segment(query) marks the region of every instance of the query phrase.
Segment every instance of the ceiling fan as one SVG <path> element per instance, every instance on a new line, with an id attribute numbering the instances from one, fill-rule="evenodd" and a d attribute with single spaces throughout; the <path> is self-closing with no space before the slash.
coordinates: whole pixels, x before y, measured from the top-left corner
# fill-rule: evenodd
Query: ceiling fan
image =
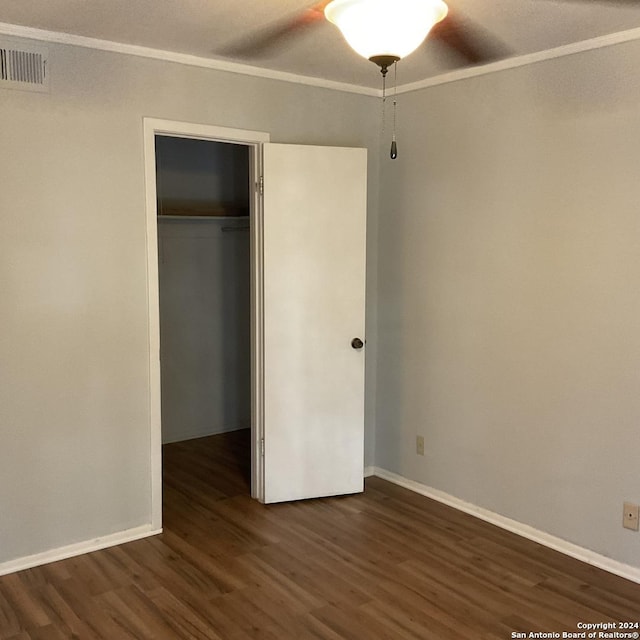
<path id="1" fill-rule="evenodd" d="M 442 0 L 323 0 L 310 6 L 296 15 L 274 23 L 219 52 L 228 57 L 257 58 L 266 55 L 289 40 L 323 23 L 325 19 L 334 24 L 341 30 L 347 41 L 360 55 L 378 64 L 385 75 L 389 66 L 413 51 L 429 36 L 429 40 L 435 41 L 455 52 L 463 65 L 484 64 L 503 57 L 507 54 L 507 50 L 480 27 L 471 23 L 466 17 L 447 6 Z"/>
<path id="2" fill-rule="evenodd" d="M 337 25 L 349 44 L 360 54 L 379 65 L 384 73 L 391 62 L 385 59 L 389 56 L 398 60 L 416 49 L 427 37 L 455 53 L 460 66 L 485 64 L 507 56 L 509 52 L 499 41 L 478 25 L 474 24 L 454 7 L 457 0 L 416 0 L 324 0 L 312 4 L 298 14 L 273 23 L 228 47 L 218 52 L 225 56 L 245 58 L 259 58 L 303 33 L 322 24 L 325 19 Z M 639 5 L 640 0 L 559 0 L 584 3 L 593 2 L 615 5 Z M 409 50 L 404 46 L 411 38 L 406 35 L 405 27 L 412 29 L 419 36 L 412 36 L 413 47 Z M 368 40 L 364 47 L 356 46 L 364 37 Z"/>
<path id="3" fill-rule="evenodd" d="M 348 44 L 360 55 L 378 65 L 381 71 L 383 80 L 383 105 L 386 98 L 385 77 L 389 67 L 417 49 L 427 39 L 437 42 L 455 53 L 463 66 L 485 64 L 507 56 L 507 50 L 485 31 L 451 8 L 442 0 L 324 0 L 315 3 L 293 17 L 274 23 L 220 53 L 233 57 L 255 58 L 262 56 L 293 37 L 328 20 L 339 28 Z M 580 2 L 605 2 L 609 4 L 638 4 L 640 0 L 573 0 Z M 395 123 L 396 99 L 394 95 L 394 122 L 391 152 L 391 159 L 397 158 Z"/>
<path id="4" fill-rule="evenodd" d="M 383 106 L 386 99 L 386 77 L 389 67 L 418 48 L 430 32 L 430 39 L 438 41 L 456 52 L 465 64 L 476 64 L 489 62 L 503 56 L 505 51 L 487 36 L 483 36 L 463 18 L 450 10 L 443 0 L 323 0 L 312 5 L 293 17 L 273 24 L 222 52 L 229 56 L 251 58 L 262 56 L 288 39 L 316 25 L 322 24 L 325 18 L 339 28 L 349 45 L 360 55 L 378 65 L 382 74 L 383 91 Z M 396 99 L 393 95 L 394 123 L 390 157 L 397 159 L 396 126 Z"/>

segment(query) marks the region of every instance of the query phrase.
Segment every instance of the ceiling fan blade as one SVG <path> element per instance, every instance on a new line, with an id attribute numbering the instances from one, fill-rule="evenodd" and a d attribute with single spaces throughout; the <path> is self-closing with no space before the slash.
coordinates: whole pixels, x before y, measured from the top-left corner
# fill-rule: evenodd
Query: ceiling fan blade
<path id="1" fill-rule="evenodd" d="M 324 9 L 330 0 L 316 3 L 294 17 L 283 20 L 266 27 L 260 31 L 242 39 L 216 52 L 222 55 L 230 57 L 251 58 L 259 57 L 266 54 L 271 50 L 283 45 L 290 38 L 296 36 L 307 28 L 321 23 L 324 19 Z"/>
<path id="2" fill-rule="evenodd" d="M 437 41 L 456 53 L 467 64 L 485 64 L 507 56 L 508 52 L 504 46 L 482 28 L 472 23 L 469 19 L 450 9 L 445 19 L 435 25 L 430 32 L 427 41 L 432 40 Z"/>

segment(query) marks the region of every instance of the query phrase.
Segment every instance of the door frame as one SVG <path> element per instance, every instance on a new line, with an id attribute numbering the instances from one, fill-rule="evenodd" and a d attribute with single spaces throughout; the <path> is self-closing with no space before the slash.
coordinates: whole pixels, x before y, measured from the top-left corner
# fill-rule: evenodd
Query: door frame
<path id="1" fill-rule="evenodd" d="M 250 165 L 252 194 L 250 215 L 251 239 L 250 259 L 251 265 L 251 487 L 252 497 L 263 501 L 264 491 L 264 479 L 263 460 L 260 453 L 264 426 L 263 369 L 263 238 L 262 207 L 259 184 L 262 173 L 262 144 L 270 141 L 270 133 L 145 117 L 143 121 L 146 208 L 147 299 L 148 309 L 150 452 L 151 498 L 151 524 L 153 529 L 160 530 L 162 526 L 162 439 L 159 292 L 156 166 L 155 137 L 159 135 L 223 142 L 245 145 L 250 148 Z"/>

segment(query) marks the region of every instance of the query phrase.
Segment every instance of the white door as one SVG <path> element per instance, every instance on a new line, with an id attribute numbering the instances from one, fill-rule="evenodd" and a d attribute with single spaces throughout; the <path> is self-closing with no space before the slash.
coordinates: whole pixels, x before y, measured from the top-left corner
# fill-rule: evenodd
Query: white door
<path id="1" fill-rule="evenodd" d="M 352 340 L 364 340 L 365 312 L 366 149 L 264 144 L 263 255 L 264 329 L 264 501 L 268 503 L 359 492 L 363 490 L 364 420 L 364 349 Z"/>

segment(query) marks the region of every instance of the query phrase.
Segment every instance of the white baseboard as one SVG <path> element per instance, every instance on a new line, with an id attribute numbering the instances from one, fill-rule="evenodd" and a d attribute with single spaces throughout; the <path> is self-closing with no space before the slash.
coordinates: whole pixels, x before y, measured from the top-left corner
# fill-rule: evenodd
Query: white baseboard
<path id="1" fill-rule="evenodd" d="M 77 543 L 9 561 L 0 563 L 0 576 L 35 567 L 45 564 L 62 560 L 72 557 L 137 540 L 161 533 L 163 529 L 153 529 L 149 524 L 86 541 Z"/>
<path id="2" fill-rule="evenodd" d="M 629 580 L 640 584 L 640 568 L 622 563 L 532 527 L 470 503 L 464 501 L 451 495 L 381 468 L 372 467 L 373 475 L 381 478 L 466 513 L 559 552 Z"/>
<path id="3" fill-rule="evenodd" d="M 376 476 L 437 501 L 564 554 L 634 582 L 640 584 L 640 569 L 617 561 L 491 511 L 464 501 L 444 492 L 378 467 L 370 466 L 364 469 L 364 477 Z M 149 524 L 105 536 L 5 562 L 0 563 L 0 576 L 122 544 L 162 533 L 162 529 L 154 529 Z"/>

